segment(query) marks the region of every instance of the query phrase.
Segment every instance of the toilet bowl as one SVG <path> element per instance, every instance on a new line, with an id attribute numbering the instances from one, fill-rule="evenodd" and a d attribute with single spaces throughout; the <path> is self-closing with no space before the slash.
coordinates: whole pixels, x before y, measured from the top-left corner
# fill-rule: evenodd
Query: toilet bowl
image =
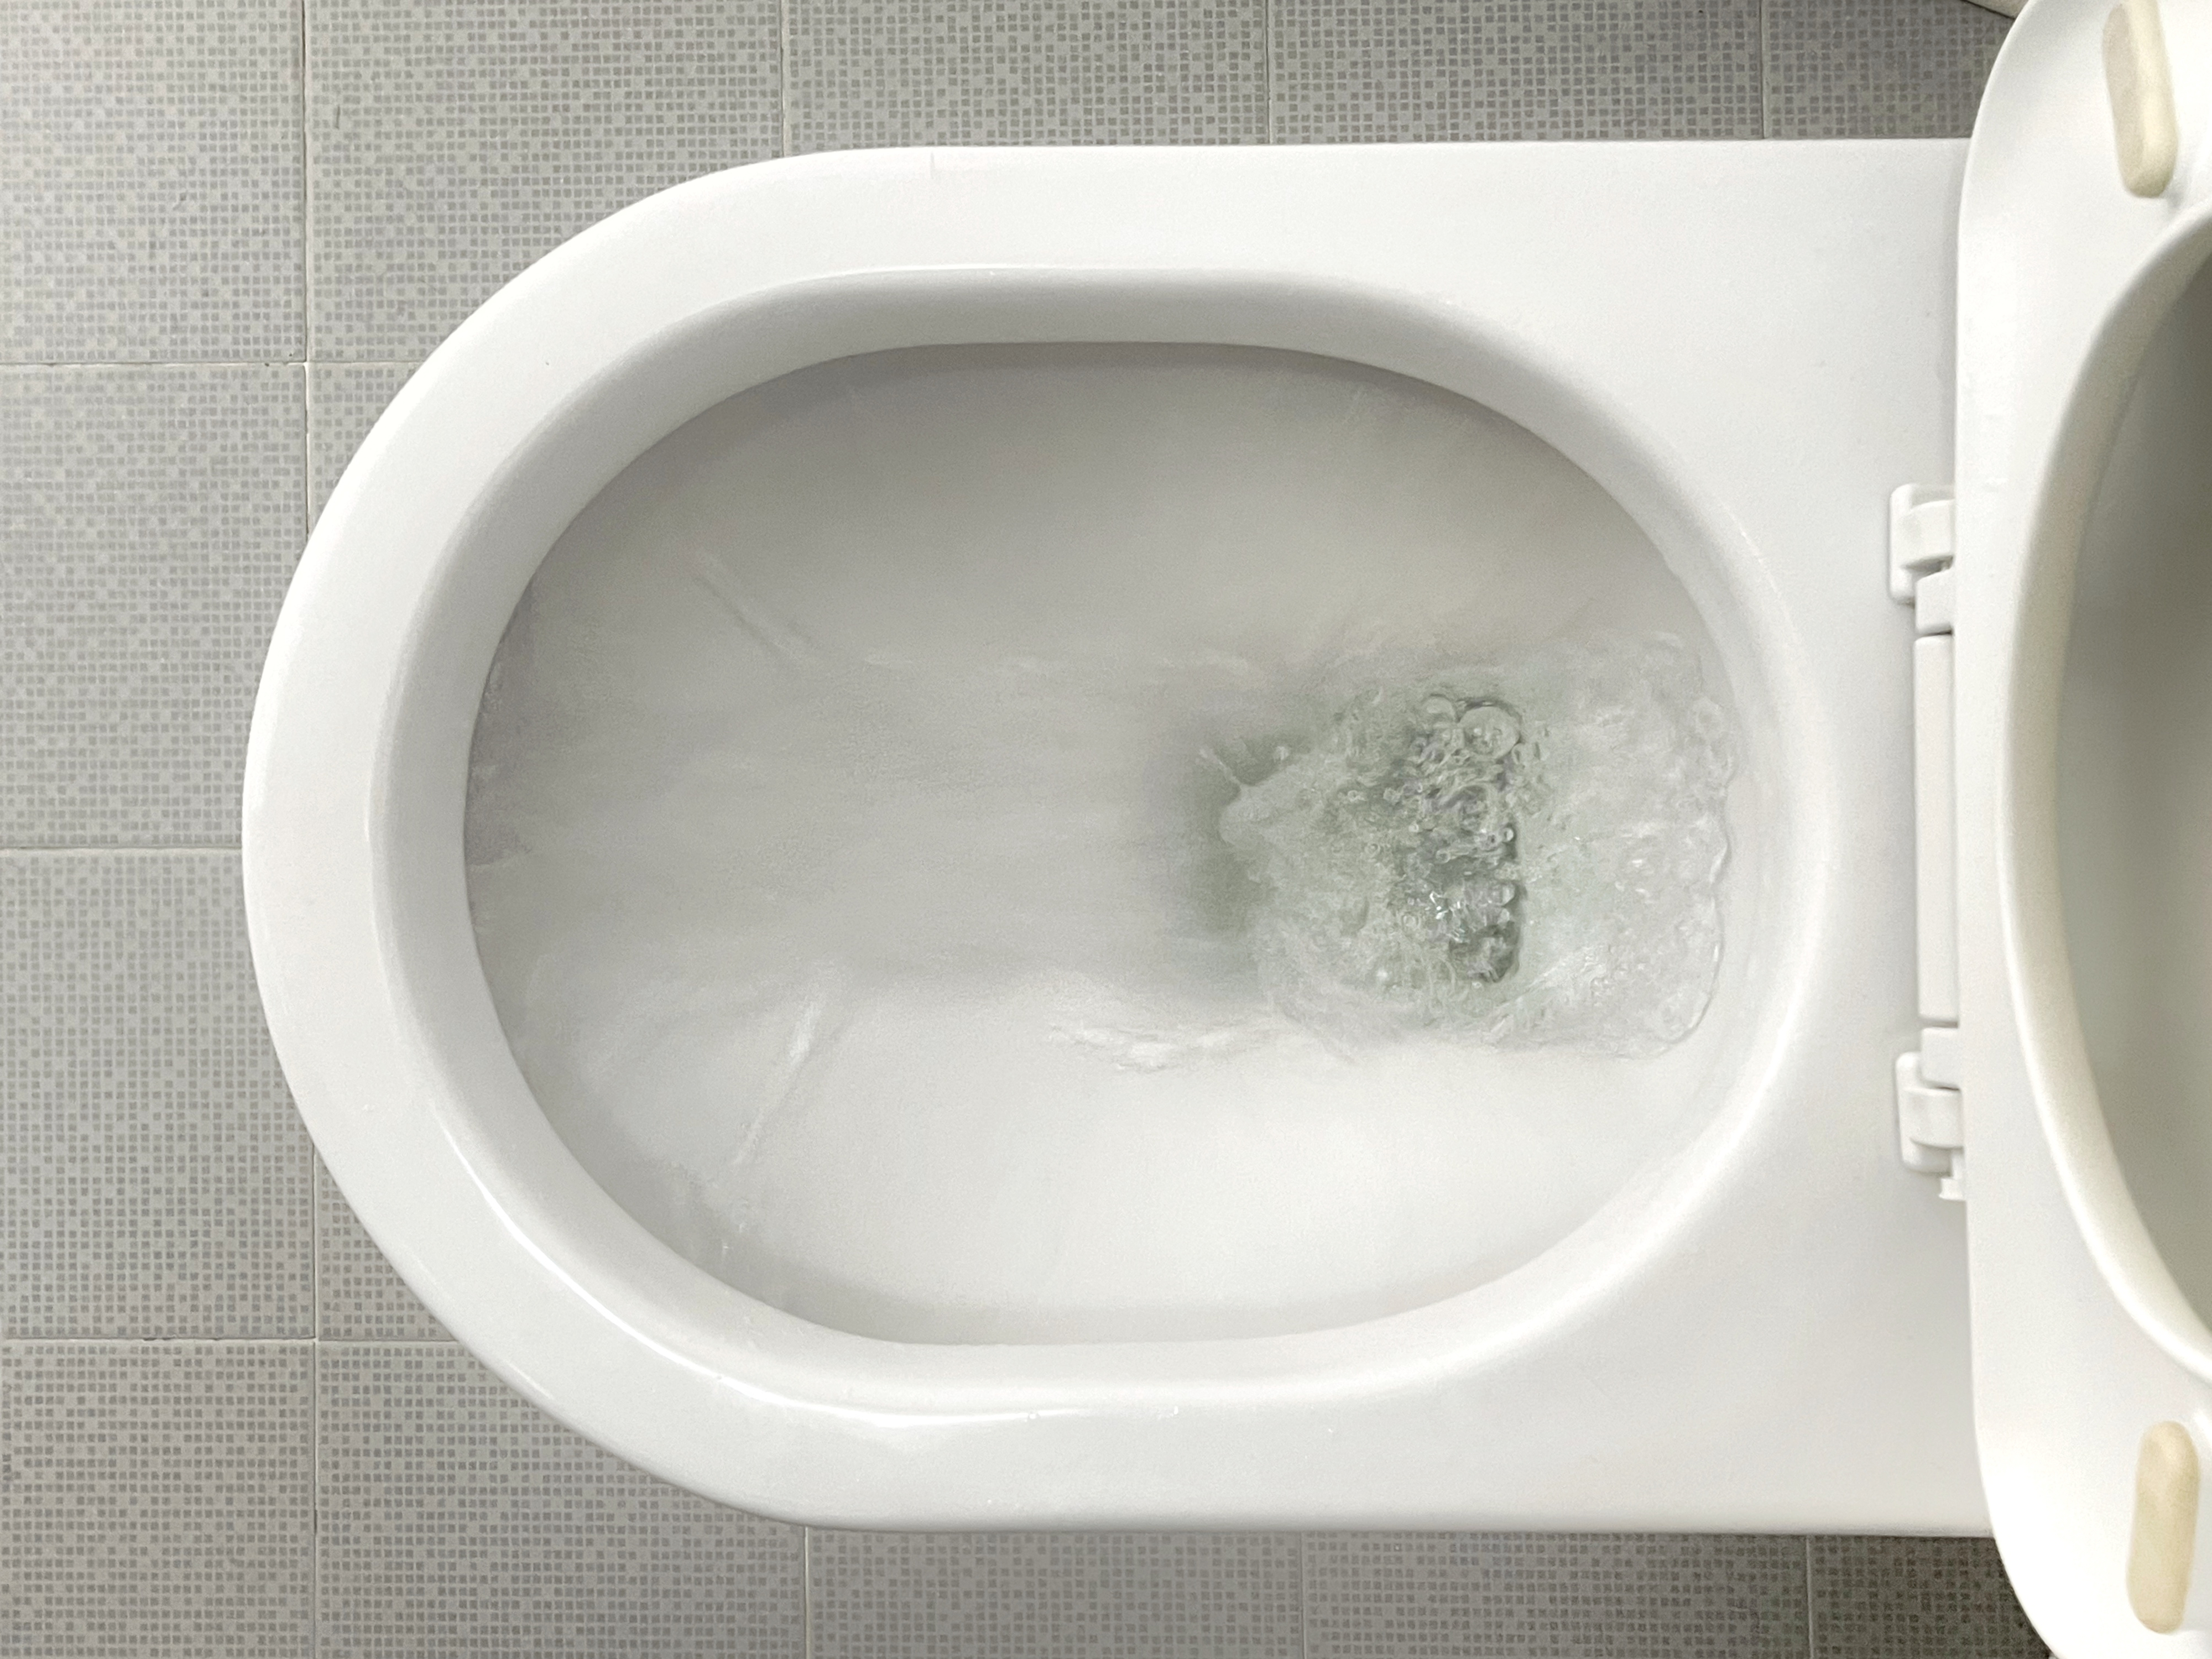
<path id="1" fill-rule="evenodd" d="M 1557 149 L 844 155 L 726 174 L 653 198 L 538 265 L 485 307 L 400 393 L 326 507 L 270 659 L 253 758 L 249 885 L 276 1041 L 327 1163 L 379 1243 L 463 1341 L 631 1461 L 748 1508 L 853 1524 L 1502 1523 L 1976 1526 L 1957 1214 L 1895 1163 L 1890 1066 L 1911 1035 L 1908 627 L 1883 586 L 1881 507 L 1898 479 L 1945 477 L 1947 434 L 1937 364 L 1958 145 L 1808 147 Z M 603 692 L 668 712 L 649 628 L 590 620 L 634 592 L 685 665 L 727 641 L 729 563 L 656 599 L 688 537 L 773 490 L 780 521 L 750 528 L 762 628 L 844 662 L 951 655 L 967 622 L 997 661 L 1083 656 L 1091 626 L 1129 664 L 1207 647 L 1273 671 L 1312 605 L 1268 617 L 1271 563 L 1301 592 L 1386 560 L 1392 577 L 1355 592 L 1408 634 L 1455 559 L 1488 562 L 1506 652 L 1595 623 L 1682 639 L 1732 728 L 1722 968 L 1694 1031 L 1656 1057 L 1462 1043 L 1458 1072 L 1279 1043 L 1145 1073 L 1070 1044 L 1007 1052 L 978 1019 L 784 1165 L 759 1258 L 720 1262 L 574 1098 L 540 1102 L 497 1002 L 592 921 L 556 916 L 550 946 L 500 927 L 499 846 L 467 846 L 487 678 L 524 605 L 552 666 L 526 676 L 506 755 L 604 750 L 633 737 L 545 700 L 589 661 L 559 636 L 621 629 Z M 1101 1247 L 1078 1233 L 1073 1282 L 1018 1284 L 970 1238 L 1037 1241 L 1047 1218 L 986 1210 L 1014 1109 L 977 1097 L 1009 1068 L 1044 1079 L 1028 1171 L 1060 1170 L 1061 1210 L 1144 1217 Z M 1273 445 L 1292 459 L 1224 477 L 1232 525 L 1267 514 L 1260 540 L 1219 533 L 1159 560 L 1126 602 L 1087 569 L 1123 569 L 1133 543 L 1082 544 L 1013 594 L 1012 555 L 956 567 L 967 542 L 1047 546 L 1204 511 L 1202 479 Z M 955 411 L 995 454 L 1011 431 L 1058 434 L 1016 466 L 965 458 Z M 1259 717 L 1157 736 L 1159 754 L 1267 735 Z M 1163 1229 L 1202 1272 L 1118 1261 Z M 1287 1054 L 1322 1079 L 1292 1099 L 1261 1075 Z M 861 1184 L 857 1206 L 788 1185 L 813 1170 Z M 936 1005 L 890 1010 L 919 1046 L 948 1018 Z M 592 567 L 638 547 L 641 574 L 585 587 Z M 1391 1189 L 1413 1184 L 1404 1233 L 1376 1242 Z M 1149 409 L 1177 434 L 1166 455 L 1135 456 Z M 1332 1280 L 1310 1297 L 1273 1267 L 1285 1251 Z M 1198 619 L 1187 641 L 1137 632 L 1154 611 Z M 1512 1164 L 1467 1138 L 1521 1130 Z M 1351 431 L 1348 405 L 1383 411 L 1379 441 Z M 1071 1126 L 1049 1091 L 1092 1087 Z M 1504 1103 L 1453 1126 L 1455 1097 Z M 970 504 L 1009 472 L 1026 495 Z M 1901 1448 L 1869 1481 L 1864 1445 Z"/>
<path id="2" fill-rule="evenodd" d="M 1594 478 L 1520 425 L 1440 387 L 1335 358 L 1242 345 L 1137 343 L 915 347 L 833 359 L 725 400 L 659 442 L 600 491 L 539 564 L 495 654 L 474 739 L 465 840 L 478 957 L 526 1083 L 564 1143 L 625 1210 L 696 1267 L 812 1324 L 895 1341 L 1050 1344 L 1284 1335 L 1373 1321 L 1498 1279 L 1568 1236 L 1704 1120 L 1771 1020 L 1747 968 L 1781 947 L 1764 936 L 1761 890 L 1790 853 L 1772 799 L 1773 715 L 1727 706 L 1753 630 L 1717 593 L 1718 636 L 1649 537 Z M 1531 813 L 1511 741 L 1462 949 L 1510 955 L 1502 981 L 1449 980 L 1431 1024 L 1391 1032 L 1428 958 L 1391 927 L 1395 887 L 1321 841 L 1291 796 L 1312 783 L 1276 751 L 1416 684 L 1458 720 L 1548 722 L 1549 775 L 1602 791 L 1575 811 L 1583 835 L 1629 798 L 1634 866 L 1685 869 L 1644 904 Z M 1407 994 L 1370 996 L 1310 958 L 1337 945 Z M 917 328 L 933 301 L 902 284 L 866 301 Z M 1733 848 L 1721 854 L 1733 755 L 1726 728 L 1744 728 Z M 1171 334 L 1174 299 L 1134 292 L 1115 301 Z M 1510 701 L 1471 704 L 1441 688 L 1470 672 Z M 1477 884 L 1519 888 L 1484 933 Z M 1039 289 L 1079 335 L 1089 299 Z M 1723 922 L 1740 942 L 1723 977 L 1713 960 Z"/>
<path id="3" fill-rule="evenodd" d="M 878 153 L 815 156 L 712 176 L 637 204 L 540 261 L 460 327 L 395 398 L 330 499 L 285 605 L 254 715 L 244 818 L 247 913 L 271 1036 L 318 1149 L 379 1246 L 451 1331 L 529 1398 L 635 1464 L 726 1504 L 824 1525 L 1410 1527 L 1996 1532 L 2033 1619 L 2062 1653 L 2157 1641 L 2127 1589 L 2129 1549 L 2194 1632 L 2212 1613 L 2174 1519 L 2137 1522 L 2136 1442 L 2157 1422 L 2211 1434 L 2192 1026 L 2189 839 L 2194 638 L 2183 623 L 2210 214 L 2189 143 L 2212 6 L 2166 4 L 2185 164 L 2161 197 L 2120 183 L 2095 7 L 2034 0 L 2006 46 L 1975 142 Z M 1313 893 L 1369 867 L 1316 830 L 1316 767 L 1382 731 L 1398 767 L 1424 720 L 1498 742 L 1517 852 L 1492 854 L 1481 968 L 1412 988 L 1353 947 L 1412 878 L 1315 909 Z"/>

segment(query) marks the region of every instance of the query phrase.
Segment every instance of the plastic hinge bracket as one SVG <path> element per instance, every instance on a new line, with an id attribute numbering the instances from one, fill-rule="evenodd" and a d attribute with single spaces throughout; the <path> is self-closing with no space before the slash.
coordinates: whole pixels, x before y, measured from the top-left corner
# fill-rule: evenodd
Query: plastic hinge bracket
<path id="1" fill-rule="evenodd" d="M 1952 487 L 1906 484 L 1893 489 L 1889 502 L 1888 578 L 1890 596 L 1900 604 L 1915 604 L 1917 588 L 1923 579 L 1952 562 L 1955 546 L 1955 506 Z"/>
<path id="2" fill-rule="evenodd" d="M 1895 1068 L 1895 1105 L 1900 1157 L 1909 1170 L 1938 1176 L 1943 1198 L 1963 1200 L 1965 1152 L 1959 1012 L 1954 747 L 1955 501 L 1950 486 L 1904 485 L 1893 491 L 1889 503 L 1888 585 L 1893 599 L 1914 606 L 1913 708 L 1917 1001 L 1924 1027 L 1919 1050 L 1899 1057 Z"/>
<path id="3" fill-rule="evenodd" d="M 1939 1193 L 1947 1200 L 1964 1200 L 1965 1147 L 1963 1097 L 1959 1088 L 1932 1083 L 1924 1075 L 1920 1052 L 1899 1055 L 1895 1065 L 1896 1107 L 1900 1158 L 1914 1172 L 1940 1176 Z"/>

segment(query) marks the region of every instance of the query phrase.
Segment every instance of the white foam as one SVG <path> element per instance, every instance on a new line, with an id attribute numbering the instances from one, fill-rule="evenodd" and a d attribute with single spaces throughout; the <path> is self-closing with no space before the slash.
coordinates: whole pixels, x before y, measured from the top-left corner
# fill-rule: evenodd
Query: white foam
<path id="1" fill-rule="evenodd" d="M 1330 1037 L 1363 1041 L 1418 1027 L 1507 1046 L 1560 1042 L 1614 1054 L 1647 1053 L 1680 1040 L 1695 1025 L 1711 996 L 1722 948 L 1717 884 L 1728 848 L 1723 813 L 1732 759 L 1723 715 L 1700 685 L 1695 659 L 1674 638 L 1658 635 L 1570 644 L 1370 684 L 1349 698 L 1327 728 L 1240 793 L 1223 814 L 1222 834 L 1264 890 L 1249 932 L 1264 984 L 1276 1006 Z"/>

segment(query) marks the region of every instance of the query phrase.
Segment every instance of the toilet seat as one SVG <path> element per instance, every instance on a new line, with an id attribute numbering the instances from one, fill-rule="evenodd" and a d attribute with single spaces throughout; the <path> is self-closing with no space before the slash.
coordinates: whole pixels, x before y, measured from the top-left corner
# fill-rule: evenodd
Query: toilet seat
<path id="1" fill-rule="evenodd" d="M 1964 1097 L 1977 1431 L 1995 1531 L 2025 1608 L 2053 1650 L 2066 1655 L 2212 1650 L 2212 1596 L 2205 1526 L 2197 1525 L 2192 1585 L 2179 1634 L 2153 1635 L 2130 1608 L 2126 1571 L 2139 1443 L 2153 1423 L 2177 1420 L 2212 1447 L 2212 1334 L 2179 1289 L 2131 1200 L 2092 1075 L 2065 937 L 2057 806 L 2060 693 L 2079 551 L 2101 474 L 2147 347 L 2212 247 L 2212 175 L 2203 143 L 2203 112 L 2212 100 L 2212 8 L 2168 0 L 2160 8 L 2181 120 L 2181 167 L 2162 194 L 2141 199 L 2120 187 L 2101 51 L 2106 8 L 2037 0 L 2012 30 L 1985 98 L 1969 159 L 1960 209 L 1956 618 L 1959 1033 Z"/>
<path id="2" fill-rule="evenodd" d="M 2166 1417 L 2212 1433 L 2211 1340 L 2147 1246 L 2083 1091 L 2046 819 L 2036 819 L 2033 647 L 2064 615 L 2031 556 L 2080 507 L 2140 342 L 2187 271 L 2212 182 L 2191 153 L 2166 198 L 2142 203 L 2118 186 L 2088 0 L 2034 0 L 2007 44 L 1974 143 L 1445 147 L 829 155 L 716 175 L 640 204 L 547 257 L 461 327 L 393 402 L 324 511 L 272 644 L 249 748 L 244 864 L 255 963 L 280 1060 L 322 1155 L 374 1238 L 447 1327 L 527 1396 L 634 1463 L 726 1503 L 827 1525 L 1299 1526 L 1975 1532 L 1993 1521 L 2032 1617 L 2069 1655 L 2153 1639 L 2134 1622 L 2121 1583 L 2136 1437 Z M 1729 633 L 1761 721 L 1759 777 L 1774 836 L 1754 934 L 1762 1018 L 1697 1133 L 1536 1262 L 1429 1308 L 1337 1330 L 1240 1340 L 963 1348 L 875 1341 L 805 1323 L 690 1268 L 612 1202 L 550 1132 L 508 1053 L 475 957 L 459 848 L 468 743 L 490 652 L 538 557 L 613 473 L 681 422 L 743 388 L 826 359 L 909 344 L 1066 339 L 1250 344 L 1329 355 L 1432 381 L 1507 414 L 1582 465 L 1634 515 Z M 1921 847 L 1957 846 L 1956 1000 L 1914 1004 L 1912 697 L 1913 622 L 1892 599 L 1941 562 L 1941 489 L 1957 485 L 1955 562 L 1924 609 L 1950 587 L 1957 717 L 1925 721 L 1923 800 L 1942 801 L 1944 735 L 1955 738 L 1955 814 L 1936 813 Z M 2212 64 L 2212 4 L 2166 1 L 2176 64 Z M 1914 1167 L 1945 1170 L 1964 1140 L 1964 1215 L 1899 1157 L 1899 1097 Z M 2212 89 L 2188 68 L 2178 78 L 2185 144 Z M 1953 464 L 1949 316 L 1954 243 L 1960 293 Z"/>

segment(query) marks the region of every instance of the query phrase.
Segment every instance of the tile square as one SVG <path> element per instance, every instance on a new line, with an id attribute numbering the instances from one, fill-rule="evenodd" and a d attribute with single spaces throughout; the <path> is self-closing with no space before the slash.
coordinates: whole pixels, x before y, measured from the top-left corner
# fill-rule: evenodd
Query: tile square
<path id="1" fill-rule="evenodd" d="M 766 1656 L 799 1659 L 804 1641 L 801 1530 L 728 1510 L 636 1471 L 546 1418 L 453 1345 L 319 1346 L 319 1641 L 323 1656 L 472 1653 Z"/>
<path id="2" fill-rule="evenodd" d="M 903 1534 L 816 1531 L 809 1535 L 813 1659 L 1137 1659 L 1139 1656 L 1224 1659 L 1294 1659 L 1301 1654 L 1299 1542 L 1295 1535 L 1240 1534 Z"/>
<path id="3" fill-rule="evenodd" d="M 0 1350 L 0 1450 L 7 1460 L 0 1489 L 0 1573 L 11 1654 L 155 1659 L 191 1655 L 197 1659 L 296 1659 L 307 1650 L 313 1600 L 312 1358 L 306 1344 L 14 1344 Z"/>
<path id="4" fill-rule="evenodd" d="M 299 358 L 304 349 L 301 58 L 301 9 L 296 0 L 198 0 L 187 6 L 149 0 L 27 0 L 0 9 L 0 356 L 14 362 Z"/>
<path id="5" fill-rule="evenodd" d="M 1746 1659 L 1793 1659 L 1807 1651 L 1804 1541 L 1788 1536 L 1402 1534 L 1311 1534 L 1306 1540 L 1308 1659 L 1455 1659 L 1475 1655 L 1528 1659 L 1636 1659 L 1680 1654 Z"/>
<path id="6" fill-rule="evenodd" d="M 1768 0 L 1766 70 L 1771 137 L 1781 139 L 1962 137 L 1970 135 L 1984 87 L 2010 20 L 1963 0 Z"/>
<path id="7" fill-rule="evenodd" d="M 2047 1659 L 2048 1651 L 2018 1606 L 1993 1540 L 1972 1538 L 1817 1537 L 1808 1540 L 1810 1555 L 1812 1654 L 1814 1659 Z"/>
<path id="8" fill-rule="evenodd" d="M 378 1342 L 451 1341 L 450 1335 L 407 1287 L 355 1216 L 333 1178 L 318 1157 L 314 1162 L 318 1334 L 325 1340 Z"/>
<path id="9" fill-rule="evenodd" d="M 1274 135 L 1281 142 L 1435 142 L 1489 139 L 1759 138 L 1762 131 L 1759 0 L 1279 0 L 1273 82 Z"/>
<path id="10" fill-rule="evenodd" d="M 9 624 L 0 631 L 0 847 L 236 844 L 245 742 L 263 655 L 300 547 L 306 460 L 304 372 L 295 366 L 0 368 L 0 590 L 8 593 Z"/>
<path id="11" fill-rule="evenodd" d="M 793 151 L 924 144 L 1075 144 L 1255 142 L 1266 138 L 1266 0 L 791 0 L 790 131 Z"/>
<path id="12" fill-rule="evenodd" d="M 420 365 L 413 362 L 386 363 L 314 363 L 308 367 L 308 528 L 312 528 L 354 453 L 389 403 Z"/>
<path id="13" fill-rule="evenodd" d="M 265 1035 L 248 957 L 236 853 L 0 854 L 0 1330 L 10 1338 L 308 1337 L 313 1317 L 309 1147 Z"/>
<path id="14" fill-rule="evenodd" d="M 620 208 L 683 180 L 777 152 L 781 130 L 778 0 L 489 0 L 462 5 L 409 0 L 319 0 L 310 9 L 308 46 L 312 356 L 319 360 L 416 361 L 503 283 L 561 242 Z"/>

